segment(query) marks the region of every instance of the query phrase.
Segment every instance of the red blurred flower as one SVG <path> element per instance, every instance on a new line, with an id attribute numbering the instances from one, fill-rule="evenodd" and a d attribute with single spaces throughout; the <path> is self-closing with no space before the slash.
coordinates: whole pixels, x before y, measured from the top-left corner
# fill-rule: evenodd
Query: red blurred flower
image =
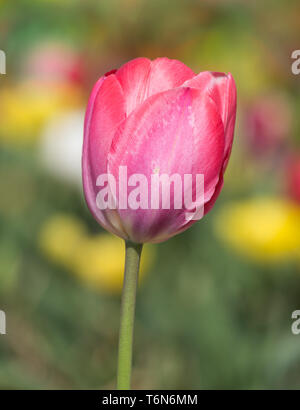
<path id="1" fill-rule="evenodd" d="M 248 145 L 253 153 L 263 155 L 275 151 L 282 146 L 290 133 L 291 125 L 291 115 L 289 103 L 283 95 L 268 95 L 262 97 L 254 102 L 246 109 L 245 120 L 245 132 L 248 138 Z"/>
<path id="2" fill-rule="evenodd" d="M 61 83 L 65 84 L 68 83 L 74 85 L 81 85 L 84 78 L 84 68 L 83 59 L 81 55 L 77 53 L 74 49 L 67 45 L 62 43 L 45 43 L 38 46 L 31 51 L 28 56 L 25 63 L 25 70 L 28 76 L 38 81 L 50 83 Z"/>
<path id="3" fill-rule="evenodd" d="M 300 203 L 300 153 L 299 155 L 295 155 L 291 157 L 288 159 L 287 168 L 287 177 L 286 175 L 287 187 L 288 195 L 294 200 Z"/>

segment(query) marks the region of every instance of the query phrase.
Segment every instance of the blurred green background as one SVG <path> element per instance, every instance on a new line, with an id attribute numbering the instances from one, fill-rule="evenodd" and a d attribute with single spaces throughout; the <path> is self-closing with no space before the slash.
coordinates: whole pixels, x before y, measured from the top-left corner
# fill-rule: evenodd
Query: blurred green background
<path id="1" fill-rule="evenodd" d="M 300 388 L 300 337 L 291 333 L 291 313 L 300 307 L 300 160 L 298 148 L 300 138 L 300 76 L 293 75 L 291 53 L 299 47 L 299 2 L 295 1 L 183 0 L 84 0 L 32 0 L 0 1 L 0 47 L 7 54 L 7 74 L 0 77 L 0 309 L 6 312 L 8 334 L 0 336 L 0 389 L 114 388 L 123 261 L 123 243 L 102 231 L 89 214 L 82 195 L 80 177 L 80 156 L 84 110 L 93 83 L 104 73 L 139 55 L 153 58 L 164 56 L 181 60 L 197 72 L 207 70 L 231 72 L 236 80 L 238 91 L 238 113 L 233 152 L 225 178 L 224 189 L 215 207 L 205 218 L 183 234 L 164 243 L 146 248 L 137 303 L 134 352 L 133 387 L 141 389 L 258 388 Z"/>

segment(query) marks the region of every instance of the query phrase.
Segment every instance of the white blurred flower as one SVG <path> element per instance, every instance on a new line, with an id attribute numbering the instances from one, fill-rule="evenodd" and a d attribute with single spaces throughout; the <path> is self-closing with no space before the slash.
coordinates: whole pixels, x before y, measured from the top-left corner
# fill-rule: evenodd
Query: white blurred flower
<path id="1" fill-rule="evenodd" d="M 40 158 L 43 165 L 49 173 L 58 178 L 81 188 L 81 155 L 83 138 L 84 110 L 76 110 L 63 113 L 51 119 L 45 128 L 41 136 L 39 150 Z"/>

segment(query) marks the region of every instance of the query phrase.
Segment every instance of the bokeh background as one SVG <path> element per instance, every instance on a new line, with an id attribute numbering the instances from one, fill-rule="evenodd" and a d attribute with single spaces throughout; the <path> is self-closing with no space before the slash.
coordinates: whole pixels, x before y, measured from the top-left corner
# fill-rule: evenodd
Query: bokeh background
<path id="1" fill-rule="evenodd" d="M 4 1 L 0 3 L 0 47 L 7 54 L 7 74 L 0 77 L 0 308 L 7 313 L 7 334 L 0 336 L 0 388 L 15 389 L 114 388 L 124 250 L 120 240 L 104 232 L 90 216 L 83 199 L 80 176 L 80 160 L 84 109 L 93 84 L 99 76 L 133 58 L 166 56 L 182 60 L 197 72 L 207 70 L 231 72 L 236 80 L 238 91 L 238 114 L 233 153 L 226 176 L 224 189 L 215 207 L 205 218 L 183 234 L 159 245 L 148 246 L 145 250 L 137 304 L 134 353 L 133 387 L 154 389 L 243 388 L 300 388 L 300 337 L 291 333 L 291 313 L 300 307 L 300 155 L 298 151 L 300 132 L 300 77 L 291 73 L 291 52 L 299 47 L 299 22 L 300 6 L 298 1 L 188 0 L 84 0 L 34 0 Z"/>

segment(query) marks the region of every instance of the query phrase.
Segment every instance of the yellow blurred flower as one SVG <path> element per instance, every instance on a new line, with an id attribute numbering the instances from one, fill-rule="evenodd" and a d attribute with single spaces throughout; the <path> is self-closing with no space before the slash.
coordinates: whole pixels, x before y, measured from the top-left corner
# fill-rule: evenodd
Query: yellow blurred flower
<path id="1" fill-rule="evenodd" d="M 286 260 L 297 256 L 300 248 L 300 208 L 292 202 L 274 197 L 261 197 L 228 204 L 220 211 L 215 220 L 215 229 L 218 236 L 237 251 L 247 256 L 252 259 L 263 262 L 273 262 Z"/>
<path id="2" fill-rule="evenodd" d="M 22 83 L 22 84 L 5 88 L 1 91 L 0 108 L 1 121 L 0 124 L 0 139 L 6 143 L 21 144 L 27 144 L 35 141 L 38 136 L 41 129 L 45 123 L 52 115 L 65 109 L 65 108 L 78 106 L 80 101 L 78 90 L 69 86 L 53 88 L 48 87 L 34 83 Z"/>
<path id="3" fill-rule="evenodd" d="M 76 266 L 75 271 L 79 277 L 91 285 L 112 293 L 120 293 L 122 289 L 123 281 L 125 254 L 125 250 L 124 241 L 118 237 L 106 233 L 84 239 L 81 244 L 76 257 Z M 141 261 L 140 275 L 140 279 L 142 279 L 153 259 L 153 250 L 151 245 L 144 245 Z"/>
<path id="4" fill-rule="evenodd" d="M 84 224 L 80 220 L 75 217 L 64 215 L 56 215 L 51 218 L 43 225 L 39 235 L 39 244 L 41 249 L 46 256 L 54 262 L 74 273 L 79 278 L 91 287 L 111 293 L 121 293 L 123 282 L 125 251 L 124 241 L 117 237 L 106 233 L 92 236 L 87 235 Z M 145 244 L 141 261 L 140 278 L 142 278 L 154 259 L 153 247 Z"/>
<path id="5" fill-rule="evenodd" d="M 75 263 L 75 257 L 83 238 L 85 237 L 86 233 L 85 225 L 77 218 L 69 215 L 61 214 L 57 214 L 46 221 L 41 230 L 38 238 L 40 247 L 44 254 L 52 260 L 52 261 L 61 265 L 68 269 L 74 269 Z"/>

